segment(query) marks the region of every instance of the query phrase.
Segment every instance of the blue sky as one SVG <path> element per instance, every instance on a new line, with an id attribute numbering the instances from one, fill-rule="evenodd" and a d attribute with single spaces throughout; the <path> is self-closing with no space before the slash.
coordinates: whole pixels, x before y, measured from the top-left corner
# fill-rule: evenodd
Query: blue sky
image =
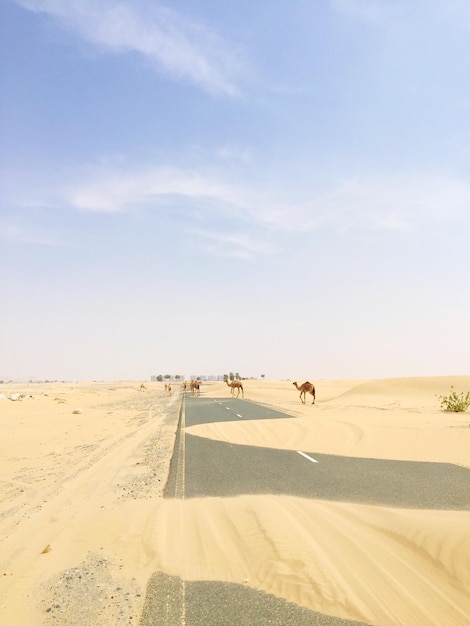
<path id="1" fill-rule="evenodd" d="M 0 377 L 64 379 L 146 379 L 152 374 L 218 374 L 233 371 L 245 376 L 306 379 L 454 374 L 470 374 L 470 123 L 470 6 L 465 0 L 305 0 L 267 1 L 178 0 L 164 4 L 154 0 L 4 0 L 1 5 L 0 199 L 1 333 Z"/>

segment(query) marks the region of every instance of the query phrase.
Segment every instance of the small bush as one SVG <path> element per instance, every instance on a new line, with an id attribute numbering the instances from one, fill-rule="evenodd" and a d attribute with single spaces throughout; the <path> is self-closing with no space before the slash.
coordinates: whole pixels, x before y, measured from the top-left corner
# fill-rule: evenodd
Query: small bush
<path id="1" fill-rule="evenodd" d="M 451 412 L 463 412 L 467 410 L 470 406 L 470 390 L 465 396 L 463 391 L 459 396 L 455 391 L 453 386 L 451 386 L 451 392 L 449 396 L 439 396 L 441 408 L 443 410 Z"/>

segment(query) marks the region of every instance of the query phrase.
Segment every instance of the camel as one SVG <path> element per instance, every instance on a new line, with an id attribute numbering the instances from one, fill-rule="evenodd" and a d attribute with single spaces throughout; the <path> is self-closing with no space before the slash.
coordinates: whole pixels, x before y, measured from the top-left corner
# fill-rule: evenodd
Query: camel
<path id="1" fill-rule="evenodd" d="M 140 386 L 140 391 L 142 392 L 146 391 L 146 387 L 144 383 L 143 382 Z"/>
<path id="2" fill-rule="evenodd" d="M 190 384 L 191 391 L 191 395 L 195 395 L 199 396 L 200 394 L 200 381 L 196 380 L 192 380 Z"/>
<path id="3" fill-rule="evenodd" d="M 234 395 L 235 391 L 235 387 L 238 391 L 237 396 L 238 399 L 240 392 L 241 389 L 242 393 L 242 397 L 244 398 L 244 391 L 242 383 L 239 381 L 233 381 L 229 383 L 227 378 L 226 377 L 225 381 L 228 386 L 231 387 L 231 394 Z"/>
<path id="4" fill-rule="evenodd" d="M 170 382 L 167 387 L 168 395 L 170 396 L 172 395 L 172 391 L 171 384 Z"/>
<path id="5" fill-rule="evenodd" d="M 315 393 L 315 388 L 313 384 L 307 381 L 306 381 L 299 387 L 297 384 L 297 382 L 293 382 L 293 384 L 296 388 L 296 389 L 300 391 L 300 396 L 301 402 L 305 404 L 305 400 L 306 394 L 307 392 L 311 394 L 313 397 L 312 405 L 313 403 L 314 405 L 316 396 Z M 302 397 L 303 394 L 303 399 Z"/>

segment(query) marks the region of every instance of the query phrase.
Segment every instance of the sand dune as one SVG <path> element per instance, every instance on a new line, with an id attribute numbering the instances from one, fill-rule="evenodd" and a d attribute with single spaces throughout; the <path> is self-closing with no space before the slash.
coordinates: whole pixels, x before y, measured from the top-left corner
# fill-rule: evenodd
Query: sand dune
<path id="1" fill-rule="evenodd" d="M 305 500 L 289 497 L 243 497 L 231 499 L 189 500 L 184 507 L 184 543 L 175 534 L 168 537 L 165 531 L 167 513 L 173 519 L 183 513 L 177 503 L 170 503 L 155 516 L 154 536 L 150 538 L 152 547 L 158 546 L 157 562 L 159 569 L 192 580 L 221 580 L 248 584 L 316 611 L 373 624 L 393 625 L 400 624 L 463 624 L 470 613 L 470 566 L 469 513 L 413 511 Z"/>
<path id="2" fill-rule="evenodd" d="M 191 580 L 215 580 L 245 584 L 322 613 L 383 626 L 463 625 L 470 614 L 470 512 L 403 509 L 268 495 L 164 501 L 162 494 L 172 451 L 180 403 L 178 390 L 169 398 L 161 385 L 148 383 L 148 392 L 139 393 L 139 383 L 93 384 L 82 383 L 74 385 L 11 386 L 2 393 L 25 391 L 33 397 L 20 401 L 0 400 L 0 623 L 18 626 L 106 626 L 139 621 L 147 582 L 156 570 Z M 470 466 L 470 415 L 441 413 L 435 394 L 448 393 L 451 384 L 470 390 L 470 377 L 370 381 L 318 381 L 318 404 L 302 406 L 291 381 L 245 381 L 245 397 L 290 413 L 294 419 L 238 422 L 191 427 L 191 433 L 236 443 L 381 458 L 438 460 Z M 202 398 L 228 397 L 228 388 L 220 383 L 203 385 Z"/>

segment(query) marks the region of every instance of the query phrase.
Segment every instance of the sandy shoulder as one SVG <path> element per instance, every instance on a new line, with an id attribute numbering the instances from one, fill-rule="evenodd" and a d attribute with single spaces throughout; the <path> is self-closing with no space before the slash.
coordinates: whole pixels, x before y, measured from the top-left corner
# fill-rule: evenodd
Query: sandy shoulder
<path id="1" fill-rule="evenodd" d="M 138 614 L 146 579 L 136 575 L 137 568 L 134 560 L 124 561 L 118 544 L 127 539 L 133 542 L 132 525 L 133 515 L 139 517 L 139 502 L 160 500 L 168 474 L 179 414 L 180 394 L 167 396 L 162 385 L 147 384 L 147 392 L 140 392 L 137 383 L 80 383 L 64 384 L 17 386 L 2 389 L 2 394 L 22 393 L 27 396 L 20 401 L 0 400 L 0 470 L 0 624 L 107 625 Z M 126 533 L 116 537 L 121 515 L 125 515 Z M 98 532 L 101 520 L 109 514 L 109 523 L 102 533 Z"/>

